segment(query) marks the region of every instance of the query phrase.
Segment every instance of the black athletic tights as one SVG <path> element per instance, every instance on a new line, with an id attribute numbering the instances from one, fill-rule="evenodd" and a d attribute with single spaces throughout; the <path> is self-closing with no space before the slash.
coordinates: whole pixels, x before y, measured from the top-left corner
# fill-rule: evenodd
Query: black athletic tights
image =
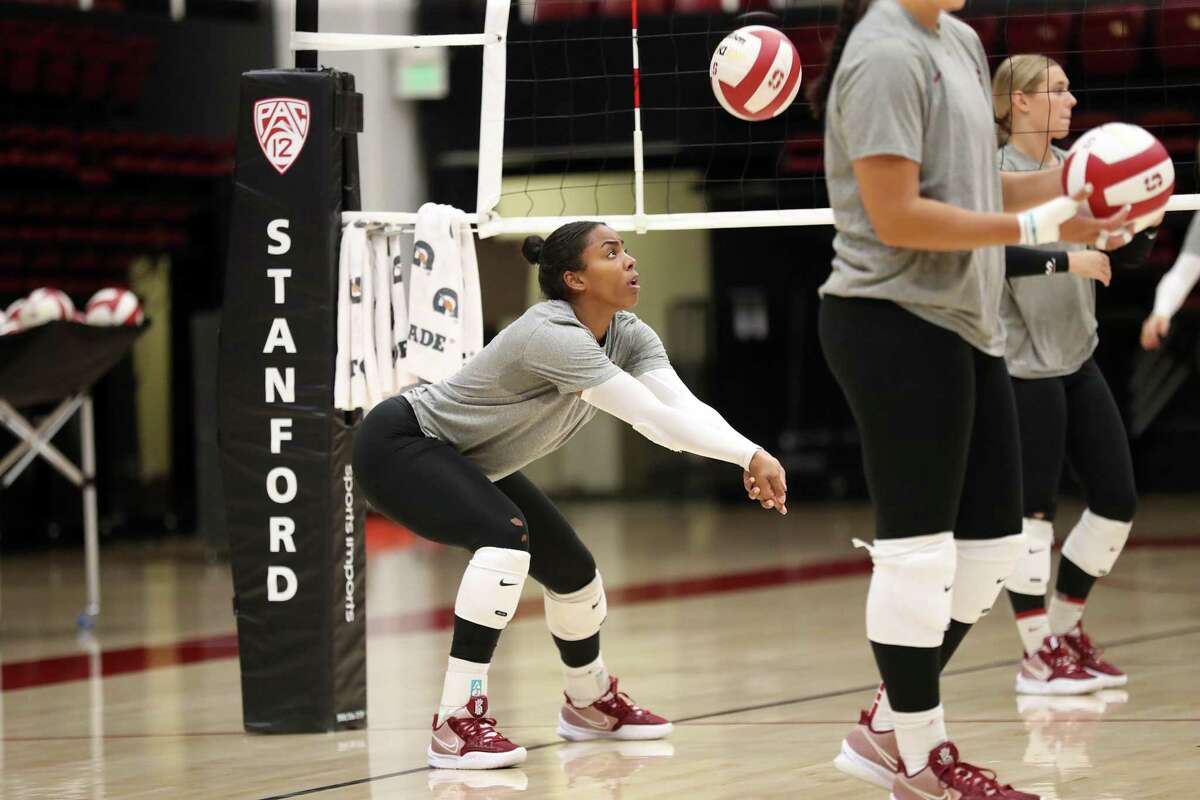
<path id="1" fill-rule="evenodd" d="M 1089 509 L 1103 518 L 1128 522 L 1134 518 L 1136 494 L 1128 437 L 1115 401 L 1103 376 L 1093 359 L 1089 358 L 1076 372 L 1066 376 L 1032 380 L 1012 379 L 1019 416 L 1022 453 L 1025 515 L 1054 520 L 1064 460 L 1069 462 L 1084 490 Z"/>
<path id="2" fill-rule="evenodd" d="M 518 472 L 494 483 L 476 466 L 449 444 L 423 434 L 409 402 L 398 395 L 379 404 L 368 414 L 355 438 L 353 460 L 356 483 L 373 507 L 424 538 L 473 551 L 486 546 L 530 551 L 530 575 L 551 591 L 562 594 L 577 591 L 594 579 L 596 567 L 593 557 L 558 509 L 530 480 Z M 451 656 L 482 663 L 489 662 L 500 632 L 456 617 Z M 568 666 L 585 666 L 599 654 L 599 634 L 581 642 L 568 642 L 554 638 Z"/>
<path id="3" fill-rule="evenodd" d="M 1022 528 L 1022 495 L 1017 418 L 1011 383 L 1003 359 L 982 354 L 953 332 L 923 320 L 890 301 L 825 296 L 820 307 L 820 336 L 826 360 L 847 398 L 860 434 L 865 474 L 876 517 L 876 538 L 889 539 L 952 531 L 957 539 L 987 539 L 1019 534 Z M 952 624 L 940 649 L 871 644 L 893 708 L 902 712 L 922 711 L 939 705 L 938 673 L 970 627 L 957 622 Z"/>

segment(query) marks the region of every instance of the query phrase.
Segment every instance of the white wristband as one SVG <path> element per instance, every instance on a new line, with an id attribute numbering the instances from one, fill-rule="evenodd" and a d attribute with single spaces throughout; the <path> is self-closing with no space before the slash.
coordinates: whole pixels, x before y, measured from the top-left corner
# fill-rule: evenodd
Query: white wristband
<path id="1" fill-rule="evenodd" d="M 1060 225 L 1075 215 L 1078 208 L 1078 202 L 1067 196 L 1061 196 L 1017 215 L 1020 228 L 1020 245 L 1037 245 L 1060 241 Z"/>

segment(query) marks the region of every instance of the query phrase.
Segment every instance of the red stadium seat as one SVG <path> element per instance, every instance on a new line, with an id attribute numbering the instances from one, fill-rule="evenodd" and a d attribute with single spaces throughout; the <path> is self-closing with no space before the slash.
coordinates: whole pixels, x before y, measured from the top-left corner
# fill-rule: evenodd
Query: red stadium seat
<path id="1" fill-rule="evenodd" d="M 601 0 L 599 10 L 601 15 L 608 17 L 614 17 L 626 19 L 630 19 L 632 0 Z M 642 17 L 666 15 L 671 11 L 671 0 L 639 0 L 638 5 L 639 21 Z"/>
<path id="2" fill-rule="evenodd" d="M 990 55 L 996 51 L 998 39 L 1001 28 L 1001 20 L 994 16 L 969 16 L 961 19 L 973 28 L 979 37 L 986 53 Z"/>
<path id="3" fill-rule="evenodd" d="M 1005 46 L 1005 51 L 1010 55 L 1033 53 L 1052 55 L 1061 55 L 1068 50 L 1074 15 L 1065 13 L 1051 13 L 1047 14 L 1011 15 L 1000 23 L 1000 37 Z"/>
<path id="4" fill-rule="evenodd" d="M 1182 109 L 1165 108 L 1143 112 L 1134 121 L 1158 137 L 1173 158 L 1185 160 L 1192 160 L 1196 153 L 1197 135 L 1200 131 L 1200 118 L 1195 113 Z"/>
<path id="5" fill-rule="evenodd" d="M 1158 14 L 1157 49 L 1159 63 L 1166 69 L 1200 69 L 1200 0 L 1163 0 Z"/>
<path id="6" fill-rule="evenodd" d="M 533 22 L 545 22 L 575 19 L 592 16 L 595 9 L 593 0 L 536 0 L 533 13 Z"/>
<path id="7" fill-rule="evenodd" d="M 802 81 L 806 83 L 816 79 L 824 70 L 836 33 L 836 26 L 828 25 L 786 29 L 786 34 L 796 47 L 799 55 L 802 69 Z"/>
<path id="8" fill-rule="evenodd" d="M 724 12 L 722 0 L 674 0 L 674 12 L 680 14 L 715 14 Z"/>
<path id="9" fill-rule="evenodd" d="M 1071 130 L 1072 134 L 1085 132 L 1106 123 L 1121 121 L 1115 113 L 1104 111 L 1075 111 L 1072 113 Z"/>
<path id="10" fill-rule="evenodd" d="M 823 137 L 819 131 L 815 131 L 803 139 L 792 140 L 786 143 L 780 169 L 785 173 L 792 174 L 820 174 L 824 171 L 823 148 Z"/>
<path id="11" fill-rule="evenodd" d="M 1084 13 L 1081 27 L 1080 44 L 1085 72 L 1091 75 L 1106 76 L 1120 75 L 1135 69 L 1141 60 L 1141 47 L 1145 22 L 1145 8 L 1137 5 L 1091 6 Z"/>

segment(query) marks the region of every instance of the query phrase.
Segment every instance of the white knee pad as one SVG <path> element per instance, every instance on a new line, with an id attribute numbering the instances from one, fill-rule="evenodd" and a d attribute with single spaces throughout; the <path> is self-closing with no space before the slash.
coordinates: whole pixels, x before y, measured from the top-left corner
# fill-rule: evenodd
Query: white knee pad
<path id="1" fill-rule="evenodd" d="M 856 539 L 854 545 L 866 548 L 871 554 L 874 566 L 868 595 L 866 618 L 868 639 L 875 643 L 917 647 L 939 647 L 950 619 L 951 591 L 955 581 L 955 542 L 950 532 L 920 536 L 881 540 L 869 545 Z"/>
<path id="2" fill-rule="evenodd" d="M 476 624 L 500 630 L 504 629 L 515 613 L 529 568 L 530 554 L 526 551 L 492 547 L 481 547 L 475 552 L 464 573 L 455 603 L 455 615 Z"/>
<path id="3" fill-rule="evenodd" d="M 555 637 L 568 641 L 578 641 L 589 638 L 598 632 L 607 615 L 607 604 L 600 573 L 597 571 L 593 580 L 579 590 L 566 594 L 558 594 L 544 589 L 545 616 L 548 628 Z"/>
<path id="4" fill-rule="evenodd" d="M 1009 578 L 1020 555 L 1027 550 L 1024 533 L 994 539 L 957 541 L 957 568 L 952 600 L 951 617 L 956 621 L 971 624 L 990 611 L 1001 589 Z"/>
<path id="5" fill-rule="evenodd" d="M 1053 542 L 1053 524 L 1047 520 L 1026 517 L 1023 521 L 1023 531 L 1026 540 L 1011 574 L 1005 583 L 1005 587 L 1012 592 L 1029 595 L 1044 596 L 1048 589 L 1051 571 L 1051 550 Z"/>
<path id="6" fill-rule="evenodd" d="M 1062 548 L 1062 554 L 1086 573 L 1094 577 L 1103 577 L 1110 572 L 1125 544 L 1132 526 L 1132 522 L 1124 522 L 1108 519 L 1095 514 L 1089 510 L 1085 510 L 1079 521 L 1068 536 Z"/>

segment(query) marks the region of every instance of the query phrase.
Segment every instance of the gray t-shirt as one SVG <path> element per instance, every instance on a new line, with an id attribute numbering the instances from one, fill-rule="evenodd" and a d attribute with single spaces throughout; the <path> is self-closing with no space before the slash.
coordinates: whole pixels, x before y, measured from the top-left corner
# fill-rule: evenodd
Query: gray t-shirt
<path id="1" fill-rule="evenodd" d="M 601 345 L 575 315 L 569 303 L 555 300 L 537 303 L 506 328 L 454 375 L 438 383 L 419 386 L 404 393 L 424 433 L 451 444 L 495 482 L 562 446 L 592 418 L 596 408 L 582 400 L 577 393 L 605 382 L 623 370 L 636 377 L 654 369 L 671 367 L 658 334 L 629 311 L 616 313 Z"/>
<path id="2" fill-rule="evenodd" d="M 1098 345 L 1097 322 L 1095 311 L 1095 281 L 1070 274 L 1057 273 L 1053 275 L 1010 278 L 1006 282 L 1001 312 L 1006 332 L 1006 363 L 1011 376 L 1024 379 L 1059 377 L 1076 372 L 1093 353 Z M 1066 152 L 1052 146 L 1053 154 L 1048 156 L 1044 165 L 1009 144 L 998 150 L 999 167 L 1006 171 L 1031 171 L 1054 165 L 1065 157 Z M 1083 249 L 1082 245 L 1058 242 L 1039 246 L 1039 250 L 1070 251 Z"/>
<path id="3" fill-rule="evenodd" d="M 832 274 L 819 291 L 823 294 L 891 300 L 929 322 L 954 331 L 975 347 L 995 357 L 1004 354 L 1003 332 L 998 315 L 1004 280 L 1003 247 L 986 247 L 968 251 L 936 252 L 890 247 L 879 241 L 862 204 L 852 167 L 854 160 L 881 155 L 895 155 L 920 163 L 920 196 L 978 212 L 1002 212 L 1001 184 L 995 161 L 994 125 L 988 67 L 980 39 L 968 25 L 943 12 L 936 33 L 925 30 L 894 0 L 876 0 L 849 36 L 828 97 L 825 137 L 825 174 L 837 230 Z"/>

